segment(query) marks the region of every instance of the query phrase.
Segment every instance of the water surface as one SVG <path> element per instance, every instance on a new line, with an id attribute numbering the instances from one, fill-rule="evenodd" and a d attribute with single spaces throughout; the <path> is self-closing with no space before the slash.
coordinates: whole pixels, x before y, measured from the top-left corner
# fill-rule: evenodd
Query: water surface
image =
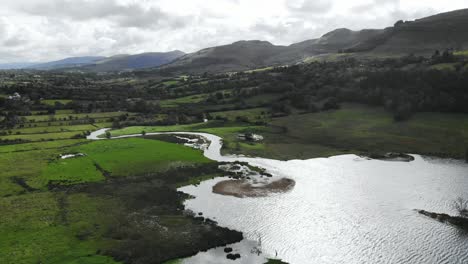
<path id="1" fill-rule="evenodd" d="M 212 159 L 246 161 L 253 165 L 259 166 L 280 177 L 288 177 L 296 181 L 296 186 L 291 192 L 260 198 L 239 198 L 214 194 L 211 186 L 226 178 L 219 178 L 204 182 L 197 187 L 189 186 L 179 189 L 196 197 L 186 202 L 186 207 L 196 212 L 203 212 L 205 216 L 216 220 L 222 226 L 242 231 L 248 239 L 255 240 L 261 235 L 263 253 L 270 256 L 276 255 L 289 263 L 305 264 L 310 263 L 468 263 L 468 235 L 453 227 L 418 214 L 414 209 L 423 209 L 436 212 L 456 214 L 451 204 L 458 197 L 468 197 L 468 166 L 463 162 L 451 160 L 429 159 L 416 155 L 414 162 L 395 162 L 370 160 L 353 155 L 346 155 L 320 159 L 281 161 L 257 158 L 218 157 L 215 153 L 218 147 L 216 141 L 214 150 L 205 154 Z M 211 259 L 213 254 L 203 253 L 205 263 L 218 263 Z M 185 263 L 197 263 L 189 259 Z M 256 263 L 264 263 L 260 260 Z"/>
<path id="2" fill-rule="evenodd" d="M 219 225 L 242 231 L 247 239 L 232 246 L 236 252 L 242 253 L 241 261 L 234 262 L 226 259 L 222 248 L 213 249 L 185 260 L 184 263 L 263 263 L 266 256 L 277 256 L 292 264 L 329 263 L 468 263 L 468 234 L 450 226 L 418 214 L 414 209 L 419 209 L 456 215 L 451 203 L 458 197 L 468 198 L 468 165 L 460 161 L 424 158 L 416 154 L 413 163 L 370 160 L 353 155 L 346 155 L 320 159 L 281 161 L 268 159 L 220 155 L 221 138 L 210 134 L 181 132 L 180 134 L 192 134 L 206 137 L 211 143 L 204 153 L 206 157 L 219 161 L 243 161 L 266 169 L 276 177 L 287 177 L 296 181 L 295 188 L 290 192 L 258 198 L 239 198 L 212 193 L 212 186 L 226 178 L 218 178 L 204 182 L 198 186 L 187 186 L 179 189 L 196 197 L 186 202 L 186 207 L 195 212 L 203 212 L 204 216 L 218 221 Z M 261 236 L 262 257 L 249 253 Z M 90 135 L 89 139 L 95 139 L 104 129 Z M 120 137 L 130 137 L 142 135 L 129 135 Z M 166 133 L 148 133 L 148 135 Z"/>

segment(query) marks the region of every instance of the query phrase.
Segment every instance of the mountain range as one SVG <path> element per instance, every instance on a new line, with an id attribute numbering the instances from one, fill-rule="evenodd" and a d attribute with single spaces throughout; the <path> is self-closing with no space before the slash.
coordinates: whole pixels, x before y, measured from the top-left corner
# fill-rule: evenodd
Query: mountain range
<path id="1" fill-rule="evenodd" d="M 266 41 L 255 40 L 247 41 L 239 41 L 231 44 L 207 48 L 188 54 L 181 51 L 146 53 L 134 55 L 120 55 L 109 57 L 96 57 L 98 56 L 68 58 L 63 60 L 39 64 L 16 64 L 0 65 L 0 68 L 21 68 L 45 70 L 68 69 L 96 72 L 121 71 L 156 68 L 165 71 L 193 73 L 239 71 L 269 66 L 291 64 L 301 62 L 309 58 L 326 54 L 344 53 L 353 54 L 353 56 L 391 56 L 412 54 L 428 56 L 436 50 L 452 49 L 457 50 L 468 50 L 468 35 L 466 30 L 468 26 L 468 9 L 462 9 L 411 21 L 399 21 L 393 26 L 382 29 L 366 29 L 358 31 L 354 31 L 344 28 L 334 30 L 317 39 L 313 39 L 285 46 L 274 45 Z"/>

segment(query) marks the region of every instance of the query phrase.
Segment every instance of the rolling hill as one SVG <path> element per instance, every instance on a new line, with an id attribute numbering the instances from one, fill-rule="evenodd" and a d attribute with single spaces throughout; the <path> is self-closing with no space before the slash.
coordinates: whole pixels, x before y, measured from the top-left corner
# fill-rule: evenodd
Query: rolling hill
<path id="1" fill-rule="evenodd" d="M 181 51 L 173 51 L 169 52 L 161 52 L 145 53 L 134 55 L 118 55 L 110 57 L 95 56 L 79 57 L 73 57 L 45 63 L 32 63 L 10 64 L 1 64 L 0 69 L 21 69 L 44 70 L 77 70 L 99 72 L 118 71 L 122 71 L 157 67 L 170 62 L 185 54 Z"/>
<path id="2" fill-rule="evenodd" d="M 31 65 L 33 66 L 26 67 L 27 69 L 46 70 L 53 70 L 57 69 L 66 68 L 78 67 L 94 63 L 105 58 L 106 57 L 94 56 L 86 56 L 84 57 L 73 57 L 51 62 L 37 64 Z"/>
<path id="3" fill-rule="evenodd" d="M 139 69 L 157 67 L 171 62 L 185 54 L 184 52 L 176 50 L 177 51 L 165 52 L 161 52 L 145 53 L 134 55 L 119 55 L 107 58 L 96 62 L 92 64 L 81 67 L 82 70 L 98 72 L 118 71 L 122 71 Z"/>
<path id="4" fill-rule="evenodd" d="M 435 50 L 443 50 L 447 49 L 462 50 L 468 50 L 468 35 L 466 30 L 468 27 L 468 9 L 462 9 L 411 21 L 399 21 L 392 27 L 387 28 L 377 35 L 352 47 L 347 49 L 348 52 L 366 52 L 374 54 L 390 54 L 394 55 L 409 54 L 428 55 L 433 54 Z"/>
<path id="5" fill-rule="evenodd" d="M 216 72 L 239 71 L 275 65 L 284 65 L 299 62 L 309 57 L 321 54 L 331 53 L 335 53 L 345 48 L 350 47 L 375 36 L 375 35 L 380 34 L 381 30 L 372 30 L 352 31 L 348 29 L 338 29 L 323 35 L 322 38 L 309 40 L 287 46 L 278 46 L 266 41 L 253 40 L 247 41 L 240 41 L 227 45 L 208 48 L 181 57 L 162 68 L 170 71 L 193 72 L 197 73 L 204 72 Z"/>
<path id="6" fill-rule="evenodd" d="M 463 9 L 431 16 L 413 21 L 397 22 L 394 26 L 383 29 L 366 29 L 358 31 L 354 31 L 344 28 L 334 30 L 317 39 L 312 39 L 286 46 L 277 46 L 265 41 L 254 40 L 250 41 L 241 41 L 226 45 L 208 48 L 186 55 L 161 68 L 166 71 L 186 72 L 193 73 L 239 71 L 270 66 L 290 64 L 301 62 L 306 58 L 327 54 L 341 52 L 352 53 L 356 56 L 405 55 L 409 54 L 430 55 L 436 50 L 452 49 L 457 50 L 468 50 L 468 35 L 465 31 L 468 27 L 468 9 Z"/>

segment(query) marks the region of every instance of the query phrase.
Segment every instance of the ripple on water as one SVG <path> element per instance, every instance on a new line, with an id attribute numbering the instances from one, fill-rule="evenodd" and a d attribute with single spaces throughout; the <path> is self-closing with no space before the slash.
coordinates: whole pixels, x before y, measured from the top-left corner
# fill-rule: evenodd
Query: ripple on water
<path id="1" fill-rule="evenodd" d="M 439 212 L 454 213 L 449 203 L 458 196 L 463 196 L 468 188 L 467 167 L 464 163 L 428 161 L 417 156 L 415 161 L 410 163 L 369 160 L 362 160 L 353 155 L 347 155 L 324 159 L 316 159 L 304 161 L 297 160 L 285 162 L 271 160 L 242 158 L 254 165 L 264 167 L 271 173 L 276 173 L 296 181 L 296 186 L 291 192 L 267 197 L 241 199 L 213 194 L 210 189 L 220 179 L 204 182 L 198 187 L 185 187 L 180 190 L 198 197 L 187 202 L 186 207 L 202 212 L 209 217 L 217 217 L 218 224 L 245 232 L 247 238 L 254 239 L 254 233 L 262 233 L 264 251 L 273 256 L 276 250 L 282 259 L 291 263 L 464 263 L 468 257 L 468 240 L 461 237 L 457 229 L 419 215 L 413 210 L 421 208 Z"/>

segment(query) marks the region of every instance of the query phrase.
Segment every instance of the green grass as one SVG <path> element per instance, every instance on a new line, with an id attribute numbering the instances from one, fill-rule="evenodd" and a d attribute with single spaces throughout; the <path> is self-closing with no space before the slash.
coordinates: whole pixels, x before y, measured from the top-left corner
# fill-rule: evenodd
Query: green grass
<path id="1" fill-rule="evenodd" d="M 72 117 L 72 120 L 78 119 L 95 118 L 93 119 L 104 118 L 117 117 L 123 114 L 128 114 L 132 115 L 132 113 L 124 112 L 104 112 L 100 113 L 90 113 L 70 114 L 66 114 L 44 115 L 39 115 L 27 116 L 26 119 L 28 121 L 43 122 L 47 122 L 53 120 L 59 120 L 66 121 L 70 120 L 70 117 Z"/>
<path id="2" fill-rule="evenodd" d="M 105 231 L 96 224 L 102 224 L 98 203 L 105 204 L 102 199 L 81 194 L 74 194 L 67 197 L 63 194 L 47 192 L 48 193 L 34 193 L 17 196 L 0 198 L 0 209 L 2 213 L 0 217 L 0 248 L 1 262 L 6 264 L 53 263 L 85 263 L 106 264 L 117 263 L 110 258 L 95 254 L 98 248 L 105 247 L 106 243 L 95 236 Z M 76 235 L 89 232 L 90 239 L 80 240 Z"/>
<path id="3" fill-rule="evenodd" d="M 15 152 L 5 152 L 0 155 L 0 166 L 2 169 L 0 172 L 0 196 L 17 194 L 23 191 L 23 188 L 16 184 L 12 180 L 14 177 L 24 179 L 26 182 L 37 181 L 38 177 L 47 166 L 51 160 L 57 159 L 59 155 L 67 151 L 58 145 L 50 146 L 48 142 L 44 142 L 42 147 L 36 144 L 35 146 L 29 145 L 33 150 L 27 150 L 29 147 L 25 144 L 17 145 L 23 147 Z M 0 146 L 0 152 L 12 150 L 13 146 Z M 66 141 L 62 141 L 63 145 L 69 145 L 70 142 Z M 36 185 L 35 188 L 43 188 L 46 186 L 40 185 Z"/>
<path id="4" fill-rule="evenodd" d="M 272 122 L 274 125 L 287 128 L 287 133 L 267 136 L 267 149 L 274 150 L 278 147 L 287 157 L 287 153 L 302 151 L 305 157 L 312 157 L 333 155 L 345 153 L 374 152 L 387 152 L 391 151 L 398 152 L 444 155 L 463 158 L 468 141 L 468 114 L 418 113 L 407 122 L 394 122 L 392 115 L 381 108 L 377 108 L 358 105 L 345 105 L 341 110 L 301 115 L 295 115 L 276 119 Z M 297 144 L 294 148 L 290 146 L 290 152 L 283 144 Z"/>
<path id="5" fill-rule="evenodd" d="M 270 70 L 271 70 L 275 67 L 263 67 L 265 68 L 260 68 L 252 70 L 246 71 L 244 72 L 248 73 L 261 72 L 262 72 Z"/>
<path id="6" fill-rule="evenodd" d="M 52 140 L 65 139 L 69 139 L 79 134 L 82 134 L 81 131 L 73 131 L 71 132 L 65 132 L 49 133 L 27 134 L 12 135 L 4 136 L 0 136 L 0 139 L 5 140 L 10 140 L 19 139 L 29 141 L 39 141 Z"/>
<path id="7" fill-rule="evenodd" d="M 430 68 L 432 69 L 439 70 L 447 70 L 454 71 L 456 70 L 455 66 L 456 68 L 457 63 L 439 63 L 441 64 L 436 64 L 431 66 Z"/>
<path id="8" fill-rule="evenodd" d="M 159 102 L 161 107 L 176 107 L 181 104 L 190 104 L 199 103 L 206 100 L 208 98 L 209 94 L 199 94 L 195 95 L 188 96 L 172 99 L 162 100 Z"/>
<path id="9" fill-rule="evenodd" d="M 462 51 L 458 51 L 454 52 L 454 55 L 461 56 L 468 56 L 468 50 L 464 50 Z"/>
<path id="10" fill-rule="evenodd" d="M 176 260 L 172 260 L 164 262 L 163 264 L 180 264 L 182 263 L 182 259 L 174 259 Z"/>
<path id="11" fill-rule="evenodd" d="M 86 157 L 79 157 L 67 159 L 58 159 L 48 164 L 46 168 L 42 172 L 39 180 L 43 183 L 39 185 L 45 186 L 48 182 L 59 182 L 68 185 L 81 183 L 88 182 L 97 182 L 102 181 L 106 178 L 103 175 L 96 167 L 93 160 L 91 158 L 84 156 Z"/>
<path id="12" fill-rule="evenodd" d="M 48 99 L 46 100 L 41 100 L 41 103 L 47 105 L 54 106 L 56 102 L 66 105 L 65 104 L 72 102 L 72 100 L 64 99 Z"/>
<path id="13" fill-rule="evenodd" d="M 211 161 L 204 157 L 201 151 L 180 145 L 154 140 L 148 140 L 140 138 L 129 138 L 123 139 L 97 141 L 74 148 L 78 152 L 86 154 L 91 159 L 105 170 L 110 172 L 114 176 L 120 176 L 137 175 L 141 173 L 163 171 L 175 167 L 209 162 Z"/>
<path id="14" fill-rule="evenodd" d="M 84 143 L 89 141 L 84 139 L 80 139 L 78 140 L 74 139 L 72 140 L 62 140 L 42 142 L 29 143 L 9 145 L 0 146 L 0 153 L 21 152 L 35 150 L 51 149 L 66 148 L 71 146 L 75 146 L 75 145 Z"/>
<path id="15" fill-rule="evenodd" d="M 154 140 L 148 140 L 140 138 L 125 139 L 100 141 L 68 140 L 0 146 L 0 168 L 0 196 L 19 194 L 25 190 L 12 180 L 16 178 L 23 179 L 30 187 L 44 190 L 49 182 L 58 182 L 62 184 L 71 184 L 100 181 L 104 180 L 104 176 L 96 168 L 95 163 L 113 176 L 125 176 L 162 171 L 172 168 L 210 162 L 200 151 L 180 145 Z M 87 156 L 61 160 L 58 155 L 70 153 L 83 153 Z"/>
<path id="16" fill-rule="evenodd" d="M 79 125 L 61 125 L 55 126 L 35 127 L 31 127 L 11 129 L 12 134 L 15 134 L 19 132 L 21 134 L 31 134 L 50 133 L 61 132 L 84 131 L 93 131 L 97 129 L 98 128 L 102 128 L 107 127 L 112 124 L 110 123 L 100 123 L 98 124 L 90 125 L 92 124 Z"/>
<path id="17" fill-rule="evenodd" d="M 270 110 L 267 108 L 252 108 L 250 109 L 237 110 L 229 111 L 215 112 L 211 112 L 210 115 L 216 118 L 217 116 L 221 117 L 226 118 L 230 121 L 236 121 L 236 118 L 240 117 L 245 118 L 246 118 L 251 122 L 261 121 L 262 122 L 267 122 L 270 118 Z"/>
<path id="18" fill-rule="evenodd" d="M 166 81 L 161 84 L 164 84 L 166 86 L 176 85 L 180 83 L 180 81 L 176 80 L 168 80 L 170 81 Z"/>

